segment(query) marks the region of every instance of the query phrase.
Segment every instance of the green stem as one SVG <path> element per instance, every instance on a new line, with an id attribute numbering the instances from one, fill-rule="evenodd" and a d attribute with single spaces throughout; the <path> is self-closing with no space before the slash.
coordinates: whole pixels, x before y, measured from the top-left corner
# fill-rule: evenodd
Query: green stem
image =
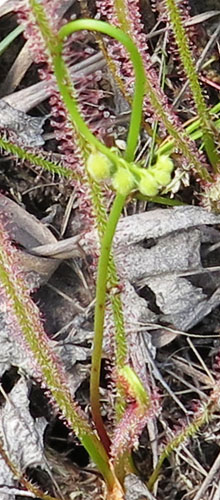
<path id="1" fill-rule="evenodd" d="M 187 134 L 191 136 L 192 133 L 196 130 L 201 127 L 201 121 L 197 116 L 188 126 L 187 125 L 185 129 L 187 133 Z M 209 110 L 210 115 L 217 115 L 220 111 L 220 102 L 219 102 Z M 215 123 L 217 122 L 214 122 L 214 126 L 216 126 Z M 211 120 L 211 123 L 213 123 L 213 120 Z"/>
<path id="2" fill-rule="evenodd" d="M 203 136 L 203 132 L 201 128 L 201 119 L 199 118 L 195 118 L 185 129 L 187 134 L 190 138 L 192 140 L 196 140 L 202 137 Z M 173 149 L 175 146 L 175 139 L 171 138 L 168 139 L 170 140 L 167 140 L 158 148 L 157 153 L 161 155 L 162 154 L 171 154 Z M 219 113 L 220 111 L 220 103 L 217 103 L 214 107 L 210 109 L 210 115 L 214 115 Z M 204 170 L 203 172 L 206 178 L 211 182 L 214 181 L 212 177 L 208 172 Z M 217 129 L 218 129 L 219 125 L 219 120 L 214 121 L 214 123 L 212 119 L 213 126 Z"/>
<path id="3" fill-rule="evenodd" d="M 145 76 L 144 69 L 141 57 L 137 49 L 131 39 L 121 30 L 102 21 L 98 21 L 89 19 L 81 19 L 67 24 L 60 29 L 58 36 L 60 43 L 53 52 L 54 54 L 53 60 L 55 73 L 60 91 L 63 99 L 69 111 L 73 123 L 88 142 L 93 145 L 111 159 L 114 163 L 118 161 L 117 156 L 96 138 L 89 129 L 85 123 L 78 110 L 76 101 L 73 97 L 72 90 L 67 83 L 67 77 L 65 64 L 61 56 L 64 38 L 77 31 L 82 30 L 98 31 L 116 39 L 123 44 L 129 53 L 135 72 L 135 86 L 132 109 L 127 141 L 127 153 L 126 157 L 127 161 L 132 161 L 137 144 L 142 114 L 142 107 L 145 82 Z"/>
<path id="4" fill-rule="evenodd" d="M 92 145 L 107 156 L 114 163 L 118 164 L 118 157 L 94 136 L 85 123 L 79 111 L 72 83 L 70 79 L 68 71 L 62 57 L 62 51 L 64 38 L 77 31 L 82 29 L 93 30 L 106 34 L 116 39 L 124 45 L 128 51 L 134 67 L 135 75 L 135 88 L 125 157 L 128 162 L 133 160 L 138 139 L 142 113 L 142 107 L 145 84 L 145 76 L 144 69 L 141 57 L 137 49 L 132 41 L 128 36 L 119 29 L 112 26 L 104 22 L 88 19 L 77 20 L 62 27 L 58 34 L 58 40 L 51 30 L 43 9 L 41 5 L 35 0 L 29 0 L 47 47 L 49 49 L 59 90 L 63 100 L 68 110 L 72 123 L 90 146 Z M 117 194 L 103 238 L 100 260 L 98 269 L 96 311 L 95 318 L 94 350 L 92 358 L 91 394 L 92 402 L 92 412 L 99 434 L 108 450 L 109 445 L 109 440 L 104 427 L 100 411 L 99 392 L 99 387 L 103 332 L 105 305 L 106 289 L 109 259 L 112 241 L 117 223 L 126 198 Z"/>
<path id="5" fill-rule="evenodd" d="M 93 418 L 100 436 L 101 440 L 105 442 L 107 451 L 109 448 L 109 440 L 106 433 L 100 411 L 99 387 L 100 381 L 100 375 L 102 351 L 103 335 L 106 298 L 106 290 L 108 274 L 108 266 L 110 253 L 113 239 L 118 221 L 126 199 L 124 196 L 118 194 L 115 199 L 108 219 L 101 245 L 101 252 L 98 265 L 96 293 L 95 318 L 94 331 L 94 340 L 92 356 L 91 377 L 90 382 L 91 404 Z"/>
<path id="6" fill-rule="evenodd" d="M 166 3 L 173 30 L 179 50 L 180 57 L 184 67 L 194 99 L 201 125 L 206 152 L 215 173 L 217 173 L 219 165 L 220 159 L 215 147 L 215 139 L 210 124 L 210 118 L 198 79 L 196 70 L 190 50 L 185 30 L 183 26 L 178 6 L 176 0 L 166 0 Z"/>
<path id="7" fill-rule="evenodd" d="M 64 101 L 68 109 L 73 123 L 77 126 L 79 131 L 89 143 L 94 145 L 98 149 L 116 163 L 118 161 L 118 157 L 97 139 L 88 128 L 80 114 L 77 108 L 77 104 L 72 95 L 72 90 L 67 83 L 67 76 L 65 72 L 65 66 L 61 56 L 63 39 L 67 36 L 74 32 L 82 29 L 93 30 L 106 34 L 120 41 L 127 49 L 134 66 L 135 74 L 135 86 L 130 125 L 128 133 L 127 144 L 125 159 L 129 162 L 133 160 L 138 139 L 142 113 L 142 107 L 145 84 L 145 75 L 142 60 L 135 46 L 128 36 L 120 30 L 104 22 L 92 20 L 82 19 L 65 25 L 59 32 L 60 45 L 58 54 L 54 57 L 54 64 L 55 72 L 59 88 Z M 100 437 L 107 450 L 109 450 L 110 443 L 103 422 L 100 410 L 99 388 L 103 335 L 108 268 L 112 242 L 116 227 L 119 218 L 125 201 L 125 196 L 117 195 L 110 214 L 105 230 L 101 246 L 101 253 L 98 268 L 95 315 L 94 338 L 94 344 L 92 358 L 91 379 L 90 386 L 92 415 Z M 124 352 L 124 342 L 122 338 L 121 342 Z"/>

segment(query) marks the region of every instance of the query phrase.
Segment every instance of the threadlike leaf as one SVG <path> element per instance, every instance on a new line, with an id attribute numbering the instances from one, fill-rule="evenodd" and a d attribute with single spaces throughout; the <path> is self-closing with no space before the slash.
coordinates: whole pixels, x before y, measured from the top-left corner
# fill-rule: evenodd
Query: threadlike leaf
<path id="1" fill-rule="evenodd" d="M 189 81 L 190 86 L 196 106 L 198 115 L 201 122 L 201 126 L 203 133 L 205 148 L 211 164 L 213 166 L 214 172 L 217 172 L 220 167 L 220 159 L 215 147 L 215 139 L 210 124 L 209 112 L 206 106 L 205 102 L 198 79 L 196 69 L 193 61 L 188 42 L 185 30 L 182 23 L 180 14 L 176 0 L 166 0 L 166 3 L 176 40 L 179 50 L 179 54 Z"/>
<path id="2" fill-rule="evenodd" d="M 6 151 L 10 153 L 23 160 L 27 160 L 31 164 L 39 166 L 49 171 L 54 174 L 75 179 L 77 179 L 78 176 L 71 170 L 37 155 L 27 151 L 21 147 L 6 140 L 0 137 L 0 147 Z"/>
<path id="3" fill-rule="evenodd" d="M 53 400 L 60 410 L 70 426 L 81 441 L 105 478 L 110 489 L 112 488 L 115 481 L 108 465 L 108 459 L 103 447 L 88 423 L 85 416 L 82 411 L 73 400 L 69 389 L 66 375 L 58 358 L 53 351 L 52 351 L 40 320 L 38 308 L 31 299 L 29 292 L 22 278 L 21 273 L 16 261 L 15 255 L 15 251 L 10 244 L 3 226 L 0 220 L 0 289 L 1 295 L 7 306 L 7 314 L 10 322 L 10 326 L 16 340 L 22 343 L 31 359 L 40 379 L 44 382 L 49 390 Z"/>

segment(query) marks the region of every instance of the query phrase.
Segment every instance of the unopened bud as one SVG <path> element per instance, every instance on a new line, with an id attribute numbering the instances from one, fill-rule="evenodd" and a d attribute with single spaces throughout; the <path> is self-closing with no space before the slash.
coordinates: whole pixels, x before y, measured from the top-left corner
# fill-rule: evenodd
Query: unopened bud
<path id="1" fill-rule="evenodd" d="M 87 169 L 89 173 L 94 180 L 99 181 L 106 179 L 110 177 L 111 163 L 109 159 L 103 154 L 99 152 L 94 152 L 89 155 L 87 162 Z"/>
<path id="2" fill-rule="evenodd" d="M 112 184 L 115 190 L 119 193 L 125 196 L 130 193 L 130 192 L 134 187 L 134 178 L 132 174 L 127 168 L 119 167 L 114 176 L 113 177 Z"/>
<path id="3" fill-rule="evenodd" d="M 142 174 L 140 182 L 138 188 L 140 192 L 144 195 L 149 197 L 153 197 L 157 195 L 158 193 L 159 187 L 157 181 L 152 173 L 150 173 L 146 171 L 145 170 Z"/>

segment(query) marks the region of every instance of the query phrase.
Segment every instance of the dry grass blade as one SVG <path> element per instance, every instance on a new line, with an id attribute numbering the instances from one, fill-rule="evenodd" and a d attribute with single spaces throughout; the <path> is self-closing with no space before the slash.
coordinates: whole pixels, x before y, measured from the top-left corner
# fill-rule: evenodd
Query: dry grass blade
<path id="1" fill-rule="evenodd" d="M 193 500 L 202 500 L 207 489 L 212 483 L 212 482 L 216 480 L 216 475 L 219 476 L 220 462 L 220 453 L 219 453 L 207 476 L 204 480 L 201 486 L 194 497 L 193 496 Z"/>

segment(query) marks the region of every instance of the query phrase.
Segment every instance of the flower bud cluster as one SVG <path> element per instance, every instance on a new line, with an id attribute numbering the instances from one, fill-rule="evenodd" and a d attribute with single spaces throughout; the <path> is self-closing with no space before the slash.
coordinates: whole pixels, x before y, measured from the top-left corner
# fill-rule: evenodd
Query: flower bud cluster
<path id="1" fill-rule="evenodd" d="M 122 158 L 118 157 L 117 162 L 114 166 L 108 157 L 98 151 L 94 151 L 89 156 L 87 162 L 87 168 L 88 172 L 93 179 L 99 182 L 103 180 L 111 179 L 113 188 L 120 194 L 124 196 L 128 195 L 134 189 L 139 190 L 144 196 L 153 197 L 157 195 L 160 189 L 168 185 L 171 180 L 171 175 L 174 167 L 173 162 L 169 156 L 165 155 L 158 155 L 157 159 L 155 164 L 146 169 L 134 163 L 128 163 Z"/>

